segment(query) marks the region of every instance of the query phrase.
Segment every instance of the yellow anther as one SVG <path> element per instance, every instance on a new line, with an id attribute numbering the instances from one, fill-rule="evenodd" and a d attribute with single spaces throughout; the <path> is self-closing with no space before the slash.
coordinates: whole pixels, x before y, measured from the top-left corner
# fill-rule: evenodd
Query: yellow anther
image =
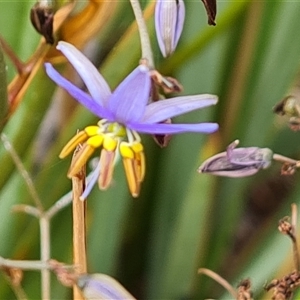
<path id="1" fill-rule="evenodd" d="M 89 136 L 94 136 L 98 134 L 99 132 L 99 127 L 97 126 L 87 126 L 84 130 L 87 134 Z"/>
<path id="2" fill-rule="evenodd" d="M 105 137 L 104 135 L 103 148 L 106 149 L 108 151 L 114 151 L 116 149 L 117 145 L 117 141 L 116 139 L 106 135 Z"/>
<path id="3" fill-rule="evenodd" d="M 140 182 L 137 177 L 135 165 L 134 167 L 134 160 L 133 160 L 129 158 L 123 158 L 123 163 L 127 180 L 128 186 L 132 196 L 137 198 L 140 192 Z"/>
<path id="4" fill-rule="evenodd" d="M 138 142 L 134 142 L 131 146 L 132 150 L 136 153 L 142 152 L 144 149 L 142 144 Z"/>
<path id="5" fill-rule="evenodd" d="M 114 164 L 115 152 L 113 151 L 107 151 L 106 149 L 102 149 L 100 157 L 100 175 L 98 181 L 99 188 L 102 190 L 106 190 L 110 185 L 112 180 L 114 168 Z"/>
<path id="6" fill-rule="evenodd" d="M 73 137 L 65 146 L 62 150 L 60 154 L 59 155 L 60 158 L 64 158 L 68 155 L 75 149 L 77 145 L 84 142 L 88 137 L 87 133 L 85 131 L 81 131 Z"/>
<path id="7" fill-rule="evenodd" d="M 89 145 L 85 144 L 78 152 L 74 158 L 68 172 L 68 177 L 71 178 L 77 174 L 78 174 L 82 167 L 87 161 L 88 159 L 93 153 L 95 149 L 95 148 Z"/>
<path id="8" fill-rule="evenodd" d="M 91 137 L 87 140 L 87 144 L 92 146 L 92 147 L 96 148 L 100 147 L 103 143 L 104 138 L 103 135 L 96 135 Z"/>
<path id="9" fill-rule="evenodd" d="M 120 153 L 122 157 L 132 159 L 134 158 L 134 153 L 128 143 L 122 142 L 120 145 Z"/>

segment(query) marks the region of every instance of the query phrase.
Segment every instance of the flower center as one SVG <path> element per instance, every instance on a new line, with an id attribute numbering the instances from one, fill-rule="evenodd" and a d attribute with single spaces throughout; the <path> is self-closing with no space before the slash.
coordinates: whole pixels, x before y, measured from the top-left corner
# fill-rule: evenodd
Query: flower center
<path id="1" fill-rule="evenodd" d="M 89 126 L 72 138 L 63 149 L 60 154 L 60 158 L 64 158 L 69 154 L 80 144 L 82 146 L 73 160 L 67 176 L 70 178 L 76 175 L 94 152 L 97 148 L 101 148 L 100 160 L 99 164 L 100 170 L 98 181 L 99 188 L 103 190 L 108 188 L 112 180 L 113 172 L 116 159 L 116 153 L 120 154 L 122 158 L 128 185 L 132 195 L 136 198 L 139 194 L 141 182 L 143 181 L 145 173 L 145 159 L 143 147 L 140 137 L 137 132 L 131 130 L 116 122 L 111 123 L 104 119 L 98 122 L 96 126 Z"/>

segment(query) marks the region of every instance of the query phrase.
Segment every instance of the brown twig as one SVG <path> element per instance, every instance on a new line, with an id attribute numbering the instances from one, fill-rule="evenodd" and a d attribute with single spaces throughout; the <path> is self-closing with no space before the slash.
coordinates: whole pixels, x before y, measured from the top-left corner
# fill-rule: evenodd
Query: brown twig
<path id="1" fill-rule="evenodd" d="M 291 206 L 291 220 L 292 230 L 292 234 L 294 238 L 292 239 L 293 247 L 293 252 L 295 268 L 298 272 L 299 270 L 299 265 L 300 267 L 299 260 L 299 254 L 297 242 L 296 227 L 297 229 L 297 206 L 294 202 Z"/>
<path id="2" fill-rule="evenodd" d="M 80 198 L 85 188 L 85 165 L 79 173 L 72 177 L 73 204 L 73 262 L 76 267 L 79 274 L 87 272 L 86 259 L 86 235 L 85 218 L 85 211 L 86 201 L 81 201 Z M 73 299 L 79 300 L 84 299 L 80 291 L 75 284 L 73 287 Z M 74 159 L 78 151 L 79 146 L 75 151 L 73 158 Z"/>

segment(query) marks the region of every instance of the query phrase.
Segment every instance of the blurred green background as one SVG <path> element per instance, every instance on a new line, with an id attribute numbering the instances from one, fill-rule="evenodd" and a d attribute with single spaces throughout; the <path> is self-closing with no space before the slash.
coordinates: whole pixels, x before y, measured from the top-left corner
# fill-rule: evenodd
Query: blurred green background
<path id="1" fill-rule="evenodd" d="M 163 74 L 176 77 L 184 86 L 184 94 L 209 93 L 219 95 L 219 103 L 214 107 L 176 118 L 172 122 L 185 122 L 214 121 L 220 124 L 219 132 L 210 136 L 191 134 L 173 136 L 168 148 L 160 149 L 150 137 L 143 137 L 147 161 L 147 172 L 140 197 L 133 200 L 128 192 L 122 165 L 116 167 L 113 185 L 108 191 L 102 192 L 95 188 L 89 198 L 87 206 L 88 254 L 88 269 L 90 273 L 104 273 L 114 276 L 138 299 L 181 299 L 230 298 L 224 289 L 211 279 L 197 273 L 198 268 L 203 267 L 213 270 L 236 286 L 241 279 L 248 278 L 252 281 L 255 299 L 269 299 L 271 294 L 264 294 L 263 285 L 275 278 L 279 278 L 293 271 L 291 242 L 277 231 L 278 219 L 290 214 L 290 204 L 300 202 L 299 175 L 280 176 L 280 165 L 274 163 L 269 169 L 245 179 L 225 179 L 197 173 L 197 168 L 206 158 L 225 149 L 234 139 L 239 139 L 241 147 L 254 146 L 271 148 L 275 152 L 298 159 L 300 149 L 299 133 L 290 131 L 286 119 L 273 114 L 272 107 L 285 96 L 295 91 L 295 86 L 299 85 L 300 55 L 300 42 L 299 27 L 300 1 L 218 1 L 217 27 L 209 27 L 203 4 L 195 0 L 186 2 L 186 22 L 178 48 L 171 58 L 164 60 L 159 53 L 151 17 L 148 22 L 157 69 Z M 59 93 L 42 68 L 35 77 L 17 110 L 3 129 L 34 179 L 35 186 L 44 205 L 48 208 L 71 189 L 71 183 L 66 176 L 70 158 L 62 161 L 57 158 L 61 148 L 76 131 L 97 121 L 91 114 L 64 94 Z M 26 185 L 7 152 L 0 144 L 0 256 L 13 259 L 39 259 L 39 222 L 28 215 L 10 212 L 14 204 L 32 204 Z M 133 20 L 130 4 L 121 0 L 112 18 L 87 45 L 86 50 L 113 89 L 136 65 L 141 56 L 137 31 L 125 35 L 126 30 Z M 22 60 L 27 60 L 37 46 L 40 37 L 34 30 L 28 17 L 33 1 L 11 2 L 0 1 L 0 33 Z M 72 229 L 71 206 L 56 214 L 51 224 L 51 257 L 68 264 L 72 264 Z M 30 300 L 40 298 L 40 273 L 25 271 L 22 285 Z M 60 285 L 53 275 L 52 286 L 52 299 L 71 299 L 71 290 Z M 15 299 L 14 295 L 0 272 L 0 299 Z M 9 83 L 16 72 L 6 56 L 7 75 Z M 143 8 L 149 4 L 143 1 Z"/>

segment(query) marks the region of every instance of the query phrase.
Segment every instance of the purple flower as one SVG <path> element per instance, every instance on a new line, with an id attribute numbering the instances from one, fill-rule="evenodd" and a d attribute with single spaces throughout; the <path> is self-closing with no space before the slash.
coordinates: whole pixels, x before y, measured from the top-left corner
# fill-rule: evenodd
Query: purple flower
<path id="1" fill-rule="evenodd" d="M 63 53 L 79 74 L 87 87 L 89 94 L 81 90 L 59 74 L 49 63 L 45 64 L 47 74 L 54 82 L 63 88 L 80 103 L 101 119 L 96 126 L 89 126 L 72 138 L 62 151 L 59 157 L 63 158 L 73 151 L 78 144 L 83 144 L 68 172 L 69 177 L 75 176 L 96 148 L 102 148 L 99 164 L 82 197 L 86 197 L 97 180 L 100 189 L 106 189 L 110 185 L 117 152 L 121 155 L 130 191 L 134 198 L 138 196 L 145 172 L 145 161 L 144 152 L 140 137 L 137 132 L 152 134 L 173 134 L 187 132 L 212 133 L 218 129 L 218 124 L 214 123 L 180 124 L 172 124 L 160 123 L 165 120 L 179 115 L 217 103 L 217 97 L 212 95 L 198 95 L 177 97 L 148 104 L 151 87 L 150 71 L 145 65 L 141 65 L 132 71 L 112 93 L 107 83 L 98 71 L 86 57 L 72 45 L 65 42 L 59 42 L 57 48 Z"/>
<path id="2" fill-rule="evenodd" d="M 84 296 L 86 300 L 93 299 L 100 299 L 123 300 L 128 299 L 134 300 L 135 298 L 117 281 L 113 278 L 107 275 L 103 274 L 85 274 L 79 276 L 77 284 L 82 291 Z"/>
<path id="3" fill-rule="evenodd" d="M 239 142 L 240 141 L 236 140 L 227 147 L 227 151 L 215 155 L 208 159 L 199 167 L 198 171 L 201 173 L 208 173 L 214 175 L 229 177 L 244 177 L 252 175 L 256 173 L 261 169 L 265 169 L 270 166 L 273 158 L 273 153 L 270 149 L 266 148 L 251 147 L 243 148 L 236 148 Z"/>
<path id="4" fill-rule="evenodd" d="M 176 47 L 180 37 L 183 27 L 185 15 L 185 8 L 183 0 L 157 0 L 155 10 L 155 25 L 158 42 L 161 51 L 164 57 L 171 55 L 174 51 Z"/>

